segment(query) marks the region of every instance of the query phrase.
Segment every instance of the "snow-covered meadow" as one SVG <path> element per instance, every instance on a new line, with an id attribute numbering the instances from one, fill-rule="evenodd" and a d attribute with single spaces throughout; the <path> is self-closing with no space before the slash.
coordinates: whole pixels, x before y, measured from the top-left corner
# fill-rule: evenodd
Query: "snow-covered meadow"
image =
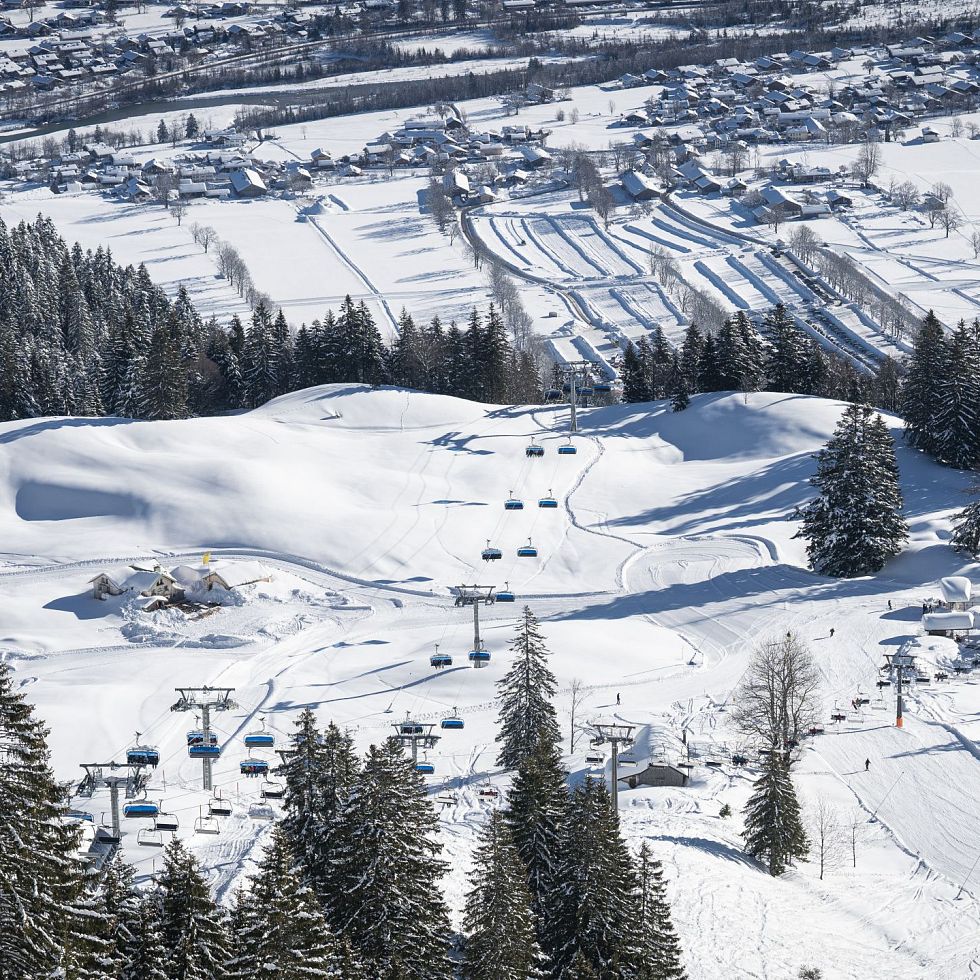
<path id="1" fill-rule="evenodd" d="M 568 423 L 565 409 L 487 406 L 435 396 L 347 386 L 298 392 L 240 416 L 172 422 L 41 420 L 3 425 L 2 523 L 8 566 L 0 581 L 5 657 L 49 724 L 57 774 L 75 780 L 79 763 L 119 759 L 139 731 L 162 751 L 147 794 L 180 818 L 180 833 L 205 864 L 220 895 L 229 896 L 279 805 L 260 800 L 260 782 L 240 775 L 244 734 L 264 724 L 282 743 L 302 706 L 352 728 L 361 747 L 383 738 L 406 712 L 429 722 L 458 711 L 466 730 L 447 732 L 429 756 L 433 797 L 452 789 L 459 799 L 440 811 L 441 837 L 453 866 L 446 889 L 458 909 L 471 849 L 493 802 L 478 795 L 487 782 L 506 789 L 507 777 L 494 765 L 494 683 L 505 671 L 516 614 L 526 601 L 542 620 L 558 679 L 561 722 L 567 732 L 573 681 L 586 692 L 578 722 L 614 717 L 638 725 L 638 755 L 680 761 L 685 734 L 696 765 L 687 788 L 622 790 L 623 827 L 630 840 L 649 839 L 663 858 L 691 976 L 784 976 L 810 962 L 836 978 L 860 978 L 896 970 L 913 977 L 967 976 L 976 960 L 976 882 L 955 897 L 980 849 L 973 813 L 980 778 L 974 746 L 980 691 L 970 677 L 912 691 L 907 728 L 895 732 L 873 686 L 883 654 L 917 633 L 919 606 L 942 574 L 978 572 L 947 548 L 946 521 L 967 481 L 900 446 L 899 457 L 912 537 L 908 550 L 876 577 L 842 583 L 807 572 L 791 512 L 807 495 L 812 453 L 827 439 L 841 409 L 837 403 L 780 394 L 699 395 L 684 414 L 626 406 L 586 410 L 575 456 L 557 456 Z M 869 691 L 873 703 L 806 747 L 798 770 L 803 799 L 827 798 L 857 829 L 857 869 L 847 852 L 821 882 L 811 864 L 775 881 L 741 854 L 739 810 L 747 795 L 753 768 L 707 768 L 699 760 L 740 747 L 727 722 L 727 703 L 755 643 L 793 629 L 812 647 L 823 674 L 826 710 Z M 214 561 L 260 561 L 274 576 L 199 621 L 175 610 L 138 614 L 126 598 L 92 599 L 88 580 L 131 563 L 197 564 L 206 550 Z M 213 718 L 224 750 L 215 768 L 216 788 L 235 808 L 217 837 L 192 832 L 211 795 L 200 790 L 200 763 L 187 758 L 184 736 L 194 717 L 170 712 L 177 685 L 234 686 L 237 708 Z M 518 602 L 483 610 L 483 636 L 493 659 L 483 671 L 467 665 L 473 627 L 469 611 L 453 607 L 449 586 L 475 582 L 511 587 Z M 125 820 L 124 851 L 144 875 L 152 873 L 157 852 L 137 844 L 139 821 Z M 586 736 L 567 759 L 575 780 L 588 771 Z M 109 802 L 101 792 L 76 803 L 100 819 Z M 479 554 L 488 538 L 505 552 L 502 561 L 485 566 Z M 436 643 L 455 663 L 439 672 L 428 665 Z M 523 449 L 532 438 L 546 449 L 543 460 L 527 460 Z M 515 549 L 531 536 L 539 558 L 517 558 Z M 503 511 L 510 491 L 527 503 L 524 512 Z M 549 492 L 560 501 L 555 511 L 535 506 Z"/>

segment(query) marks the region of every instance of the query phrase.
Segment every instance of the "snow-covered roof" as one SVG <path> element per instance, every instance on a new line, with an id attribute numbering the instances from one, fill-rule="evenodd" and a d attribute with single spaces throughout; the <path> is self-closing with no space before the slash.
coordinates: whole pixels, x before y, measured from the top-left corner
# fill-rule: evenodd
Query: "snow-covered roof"
<path id="1" fill-rule="evenodd" d="M 944 601 L 948 603 L 970 603 L 972 595 L 972 582 L 964 576 L 951 576 L 940 579 L 940 586 Z"/>
<path id="2" fill-rule="evenodd" d="M 206 575 L 212 581 L 226 588 L 232 589 L 256 582 L 271 579 L 272 573 L 267 567 L 256 561 L 242 561 L 238 562 L 221 562 L 210 566 Z"/>
<path id="3" fill-rule="evenodd" d="M 183 587 L 192 588 L 199 584 L 203 577 L 207 574 L 210 569 L 206 566 L 200 566 L 194 567 L 186 565 L 180 565 L 173 568 L 170 573 L 173 579 Z"/>
<path id="4" fill-rule="evenodd" d="M 956 612 L 938 612 L 928 613 L 922 616 L 922 627 L 927 631 L 961 631 L 974 629 L 974 615 L 967 611 L 958 611 Z"/>

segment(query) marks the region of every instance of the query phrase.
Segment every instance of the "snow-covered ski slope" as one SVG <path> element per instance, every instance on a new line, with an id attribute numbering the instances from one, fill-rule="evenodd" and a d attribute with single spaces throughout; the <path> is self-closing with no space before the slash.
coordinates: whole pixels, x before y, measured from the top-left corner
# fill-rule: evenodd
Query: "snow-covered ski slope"
<path id="1" fill-rule="evenodd" d="M 0 521 L 8 564 L 0 576 L 3 647 L 24 690 L 48 722 L 58 775 L 76 780 L 79 763 L 121 759 L 137 730 L 162 750 L 147 796 L 175 814 L 222 896 L 230 893 L 280 806 L 260 800 L 260 781 L 240 776 L 244 734 L 264 723 L 283 743 L 301 707 L 353 728 L 361 746 L 383 738 L 406 712 L 433 723 L 457 710 L 467 723 L 430 750 L 432 794 L 458 794 L 441 812 L 442 839 L 452 864 L 446 888 L 458 909 L 472 848 L 492 801 L 478 795 L 487 782 L 505 789 L 508 777 L 495 766 L 495 684 L 505 670 L 515 619 L 524 601 L 536 611 L 552 651 L 563 730 L 568 730 L 571 683 L 580 680 L 587 698 L 578 719 L 615 716 L 637 725 L 642 752 L 678 762 L 682 733 L 704 753 L 737 746 L 725 706 L 756 642 L 793 629 L 812 646 L 824 674 L 827 709 L 873 687 L 881 655 L 917 632 L 917 609 L 939 575 L 971 571 L 945 545 L 948 513 L 959 506 L 966 480 L 899 446 L 912 540 L 908 552 L 873 579 L 837 583 L 806 571 L 791 510 L 807 497 L 812 454 L 831 433 L 841 406 L 815 398 L 775 394 L 697 396 L 683 414 L 659 405 L 584 410 L 574 456 L 557 456 L 567 425 L 566 409 L 488 406 L 398 390 L 339 386 L 299 392 L 239 416 L 163 423 L 47 418 L 0 427 Z M 980 851 L 975 812 L 980 766 L 975 746 L 980 689 L 967 679 L 913 691 L 907 730 L 889 728 L 886 703 L 872 706 L 804 751 L 797 783 L 804 799 L 826 798 L 859 823 L 858 868 L 835 867 L 821 883 L 810 865 L 774 882 L 740 854 L 740 811 L 753 771 L 697 766 L 686 788 L 623 790 L 623 828 L 632 839 L 649 838 L 665 861 L 691 977 L 785 977 L 811 962 L 833 978 L 970 976 L 977 968 L 977 883 L 953 900 Z M 88 579 L 137 559 L 195 565 L 206 549 L 222 560 L 259 559 L 274 580 L 247 588 L 239 602 L 197 619 L 176 611 L 143 613 L 127 597 L 90 598 Z M 184 733 L 195 726 L 194 715 L 172 713 L 176 685 L 233 686 L 238 707 L 213 718 L 224 753 L 215 767 L 215 784 L 236 810 L 216 836 L 193 834 L 193 823 L 211 798 L 200 787 L 200 763 L 187 758 Z M 489 667 L 471 669 L 472 616 L 452 606 L 448 586 L 473 582 L 512 587 L 519 602 L 482 611 Z M 159 852 L 136 843 L 142 821 L 124 820 L 124 850 L 148 875 Z M 575 779 L 586 773 L 586 735 L 567 760 Z M 109 803 L 102 792 L 75 802 L 99 820 Z M 505 551 L 501 561 L 485 567 L 479 554 L 487 539 Z M 428 663 L 436 643 L 455 660 L 437 672 Z M 537 560 L 515 557 L 529 535 L 540 551 Z M 525 500 L 524 512 L 503 511 L 509 491 Z M 531 438 L 546 449 L 541 461 L 523 455 Z M 551 490 L 560 507 L 542 511 L 536 501 Z M 726 801 L 737 815 L 717 817 Z"/>

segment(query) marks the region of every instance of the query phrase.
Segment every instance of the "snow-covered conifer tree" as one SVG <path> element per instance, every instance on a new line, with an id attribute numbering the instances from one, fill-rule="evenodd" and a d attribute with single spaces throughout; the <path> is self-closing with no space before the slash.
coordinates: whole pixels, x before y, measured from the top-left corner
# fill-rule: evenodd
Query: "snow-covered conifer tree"
<path id="1" fill-rule="evenodd" d="M 809 843 L 802 821 L 800 809 L 787 762 L 779 751 L 773 751 L 764 756 L 759 777 L 754 784 L 753 791 L 744 811 L 745 828 L 744 836 L 747 853 L 765 863 L 770 875 L 781 875 L 790 868 L 795 860 L 805 860 L 809 852 Z"/>
<path id="2" fill-rule="evenodd" d="M 873 574 L 899 552 L 908 535 L 907 525 L 902 514 L 903 503 L 893 441 L 881 417 L 864 405 L 850 405 L 844 412 L 830 441 L 817 455 L 817 471 L 811 481 L 820 494 L 798 512 L 803 520 L 798 535 L 808 540 L 807 553 L 812 567 L 821 574 L 850 577 Z"/>
<path id="3" fill-rule="evenodd" d="M 474 855 L 474 868 L 464 914 L 463 980 L 537 980 L 545 977 L 543 955 L 538 944 L 534 916 L 531 910 L 531 899 L 526 880 L 526 871 L 517 852 L 510 830 L 500 811 L 493 811 Z"/>
<path id="4" fill-rule="evenodd" d="M 507 769 L 515 768 L 534 751 L 542 738 L 558 744 L 560 733 L 555 708 L 551 702 L 556 690 L 556 680 L 547 663 L 548 652 L 536 618 L 529 607 L 525 606 L 518 624 L 518 632 L 510 648 L 513 658 L 509 670 L 498 682 L 497 700 L 500 711 L 500 725 L 496 740 L 502 744 L 497 761 Z"/>

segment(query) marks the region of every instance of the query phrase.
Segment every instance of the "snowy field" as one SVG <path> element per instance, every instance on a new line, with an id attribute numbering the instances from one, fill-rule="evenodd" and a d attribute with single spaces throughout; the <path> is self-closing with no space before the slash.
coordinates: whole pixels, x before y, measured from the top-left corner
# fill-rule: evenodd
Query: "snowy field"
<path id="1" fill-rule="evenodd" d="M 55 419 L 3 424 L 0 517 L 6 553 L 0 588 L 5 650 L 20 686 L 48 720 L 58 776 L 77 779 L 79 763 L 119 759 L 138 731 L 162 749 L 147 795 L 180 818 L 180 834 L 204 862 L 221 897 L 229 897 L 279 808 L 260 799 L 260 781 L 239 776 L 244 734 L 264 724 L 283 744 L 301 707 L 352 728 L 361 747 L 383 738 L 406 712 L 432 722 L 457 709 L 467 724 L 430 751 L 432 795 L 452 788 L 459 802 L 440 810 L 441 837 L 453 866 L 446 887 L 457 911 L 472 847 L 493 803 L 479 797 L 480 786 L 508 782 L 494 764 L 494 684 L 506 669 L 514 621 L 524 601 L 541 617 L 558 679 L 562 728 L 568 732 L 569 686 L 578 678 L 588 693 L 579 718 L 617 717 L 638 726 L 640 754 L 677 762 L 684 731 L 695 754 L 689 787 L 622 791 L 623 828 L 631 840 L 649 839 L 664 862 L 691 978 L 789 976 L 808 962 L 835 980 L 891 975 L 965 978 L 977 970 L 980 881 L 956 894 L 980 851 L 976 814 L 980 687 L 970 678 L 912 691 L 907 729 L 889 728 L 890 699 L 873 703 L 803 751 L 797 784 L 805 801 L 827 798 L 858 827 L 857 869 L 848 856 L 820 882 L 812 864 L 772 880 L 741 853 L 739 813 L 753 769 L 707 768 L 700 760 L 737 746 L 725 707 L 756 642 L 794 629 L 811 645 L 823 673 L 826 711 L 873 687 L 881 656 L 917 632 L 919 605 L 941 575 L 980 571 L 959 561 L 946 544 L 949 513 L 960 506 L 966 479 L 898 446 L 911 535 L 908 551 L 873 578 L 842 582 L 807 572 L 790 513 L 806 496 L 812 455 L 834 428 L 840 404 L 779 394 L 697 396 L 685 414 L 623 406 L 585 411 L 574 457 L 556 455 L 568 422 L 563 409 L 488 406 L 396 390 L 338 386 L 295 393 L 239 416 L 171 422 Z M 125 596 L 96 601 L 87 582 L 100 571 L 116 574 L 132 561 L 196 565 L 207 550 L 215 561 L 258 560 L 272 576 L 208 615 L 141 611 Z M 214 717 L 224 755 L 216 765 L 216 788 L 234 807 L 217 837 L 193 833 L 194 822 L 210 798 L 183 743 L 194 716 L 171 713 L 177 685 L 234 686 L 237 708 Z M 492 663 L 480 672 L 467 666 L 473 628 L 469 611 L 453 608 L 447 587 L 471 582 L 511 586 L 518 603 L 489 607 L 481 617 Z M 159 852 L 137 844 L 140 821 L 124 820 L 124 850 L 143 875 L 152 873 Z M 582 737 L 568 761 L 574 780 L 589 770 Z M 99 820 L 109 803 L 100 793 L 75 802 Z M 488 568 L 479 556 L 488 537 L 505 554 Z M 428 664 L 436 642 L 454 666 L 435 672 Z M 515 549 L 531 536 L 540 557 L 517 559 Z M 939 666 L 949 655 L 941 640 L 924 657 Z M 503 511 L 510 491 L 526 503 L 524 512 Z M 531 438 L 546 448 L 543 460 L 524 457 Z M 535 506 L 548 493 L 560 502 L 554 511 Z M 717 816 L 727 802 L 736 816 Z"/>

